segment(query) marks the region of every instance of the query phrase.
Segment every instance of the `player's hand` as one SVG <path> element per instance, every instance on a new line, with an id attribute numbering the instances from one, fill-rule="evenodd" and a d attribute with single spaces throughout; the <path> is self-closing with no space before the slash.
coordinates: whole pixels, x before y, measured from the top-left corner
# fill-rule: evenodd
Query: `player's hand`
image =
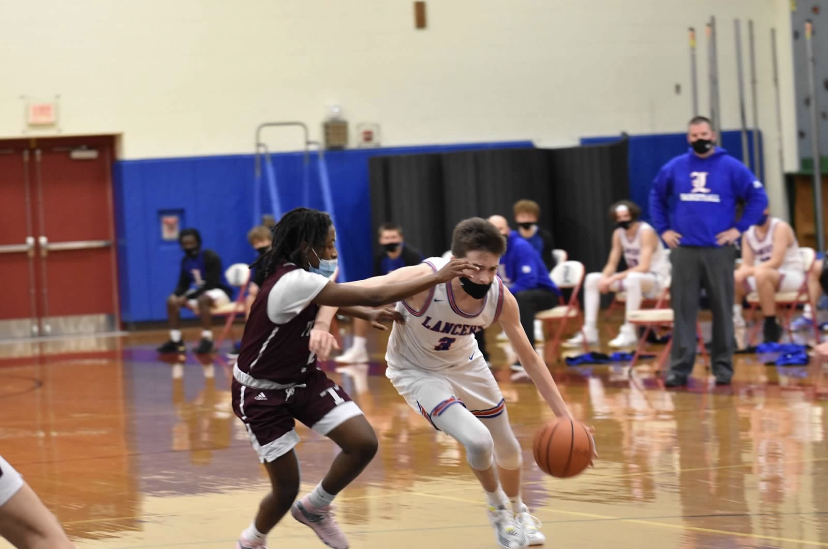
<path id="1" fill-rule="evenodd" d="M 323 361 L 328 360 L 333 349 L 339 350 L 340 348 L 335 337 L 328 330 L 316 329 L 312 329 L 310 333 L 309 350 L 317 355 L 318 359 Z"/>
<path id="2" fill-rule="evenodd" d="M 716 235 L 717 243 L 720 246 L 732 244 L 738 240 L 741 236 L 739 232 L 736 228 L 731 228 Z"/>
<path id="3" fill-rule="evenodd" d="M 445 266 L 436 273 L 437 277 L 440 282 L 447 282 L 460 276 L 473 276 L 474 272 L 478 271 L 477 267 L 473 265 L 470 261 L 464 258 L 452 258 Z"/>
<path id="4" fill-rule="evenodd" d="M 661 235 L 664 242 L 671 248 L 678 248 L 682 235 L 672 230 L 667 230 Z"/>
<path id="5" fill-rule="evenodd" d="M 594 460 L 600 458 L 597 452 L 597 448 L 595 444 L 594 437 L 594 426 L 587 426 L 589 435 L 592 443 L 593 455 L 590 461 L 590 466 L 594 468 Z"/>
<path id="6" fill-rule="evenodd" d="M 610 292 L 610 286 L 615 279 L 614 275 L 609 277 L 604 277 L 599 280 L 598 288 L 600 293 L 605 294 Z"/>
<path id="7" fill-rule="evenodd" d="M 396 310 L 393 306 L 384 306 L 372 311 L 370 321 L 373 328 L 384 331 L 388 331 L 388 327 L 381 323 L 382 320 L 396 322 L 402 324 L 405 322 L 403 315 Z"/>

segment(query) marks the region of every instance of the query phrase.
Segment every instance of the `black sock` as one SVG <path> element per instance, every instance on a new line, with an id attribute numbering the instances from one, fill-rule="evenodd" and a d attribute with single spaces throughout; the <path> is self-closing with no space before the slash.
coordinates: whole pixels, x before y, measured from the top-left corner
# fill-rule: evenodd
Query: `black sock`
<path id="1" fill-rule="evenodd" d="M 777 343 L 781 336 L 781 330 L 777 322 L 776 315 L 771 316 L 765 316 L 763 328 L 764 342 L 770 342 Z"/>

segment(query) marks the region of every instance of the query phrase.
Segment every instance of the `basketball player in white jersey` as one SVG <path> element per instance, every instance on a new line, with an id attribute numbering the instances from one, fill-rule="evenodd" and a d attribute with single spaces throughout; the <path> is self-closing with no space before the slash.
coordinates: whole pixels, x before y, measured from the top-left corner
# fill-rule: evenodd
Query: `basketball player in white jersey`
<path id="1" fill-rule="evenodd" d="M 567 419 L 573 418 L 544 362 L 534 351 L 520 323 L 517 302 L 496 274 L 506 242 L 495 226 L 481 218 L 470 218 L 459 223 L 453 232 L 452 255 L 469 260 L 478 270 L 450 283 L 442 284 L 397 304 L 397 310 L 406 318 L 404 323 L 394 323 L 385 358 L 388 362 L 387 377 L 409 404 L 436 428 L 450 435 L 465 447 L 468 462 L 487 494 L 489 517 L 501 547 L 512 548 L 543 544 L 545 539 L 521 498 L 522 452 L 509 424 L 504 398 L 477 345 L 474 335 L 499 320 L 525 370 L 557 417 Z M 429 258 L 420 265 L 400 268 L 385 276 L 373 278 L 356 284 L 380 285 L 413 279 L 440 269 L 449 259 Z"/>
<path id="2" fill-rule="evenodd" d="M 584 336 L 589 344 L 598 344 L 597 316 L 600 304 L 600 295 L 612 292 L 626 292 L 626 314 L 639 309 L 643 297 L 653 298 L 669 284 L 671 268 L 667 251 L 653 228 L 639 219 L 641 212 L 639 205 L 627 200 L 621 200 L 610 208 L 610 215 L 617 225 L 612 238 L 612 248 L 606 265 L 601 273 L 591 273 L 586 276 L 584 301 L 585 313 L 585 323 L 582 332 L 566 342 L 566 346 L 582 346 Z M 616 348 L 632 346 L 638 341 L 633 325 L 625 321 L 617 337 L 609 342 L 610 347 Z M 618 264 L 623 254 L 628 270 L 617 272 Z"/>
<path id="3" fill-rule="evenodd" d="M 735 272 L 735 285 L 734 326 L 743 328 L 745 323 L 742 313 L 742 302 L 746 294 L 753 291 L 757 291 L 764 320 L 763 333 L 765 342 L 778 342 L 781 336 L 782 329 L 777 322 L 775 292 L 795 292 L 801 287 L 805 279 L 804 263 L 800 253 L 797 240 L 790 225 L 784 221 L 769 216 L 769 211 L 766 207 L 759 224 L 751 226 L 742 236 L 742 265 Z"/>

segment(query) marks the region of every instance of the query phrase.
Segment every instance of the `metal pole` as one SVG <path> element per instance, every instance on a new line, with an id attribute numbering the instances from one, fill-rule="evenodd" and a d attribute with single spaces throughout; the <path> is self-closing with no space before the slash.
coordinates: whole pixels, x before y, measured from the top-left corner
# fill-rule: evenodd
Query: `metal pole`
<path id="1" fill-rule="evenodd" d="M 696 37 L 695 30 L 692 26 L 689 30 L 690 57 L 691 79 L 692 107 L 691 117 L 695 117 L 699 114 L 698 101 L 697 69 L 696 50 Z"/>
<path id="2" fill-rule="evenodd" d="M 713 56 L 715 92 L 716 110 L 716 119 L 714 123 L 716 129 L 717 145 L 721 146 L 721 128 L 722 130 L 721 115 L 720 88 L 720 82 L 718 66 L 718 42 L 717 38 L 715 17 L 711 16 Z"/>
<path id="3" fill-rule="evenodd" d="M 781 101 L 778 72 L 778 66 L 776 42 L 776 30 L 771 28 L 772 63 L 773 67 L 773 81 L 775 93 L 776 121 L 776 126 L 778 138 L 778 143 L 779 169 L 781 173 L 783 184 L 785 180 L 784 173 L 785 175 L 783 141 Z"/>
<path id="4" fill-rule="evenodd" d="M 716 120 L 717 108 L 715 98 L 715 63 L 714 59 L 715 55 L 713 43 L 712 26 L 709 22 L 705 27 L 705 32 L 707 40 L 708 49 L 708 67 L 709 89 L 710 120 L 714 125 L 714 129 L 718 132 L 719 129 L 716 125 Z"/>
<path id="5" fill-rule="evenodd" d="M 757 87 L 755 51 L 754 33 L 753 20 L 748 20 L 749 38 L 749 50 L 751 77 L 751 86 L 753 123 L 752 146 L 754 158 L 755 174 L 760 181 L 764 181 L 763 166 L 763 156 L 759 149 L 759 131 L 758 110 Z"/>
<path id="6" fill-rule="evenodd" d="M 817 245 L 819 250 L 824 250 L 824 237 L 822 193 L 821 176 L 822 176 L 820 147 L 819 138 L 817 89 L 815 75 L 815 59 L 812 40 L 813 23 L 809 20 L 805 25 L 805 33 L 806 51 L 808 62 L 808 78 L 810 94 L 811 130 L 813 165 L 814 202 Z"/>
<path id="7" fill-rule="evenodd" d="M 750 168 L 750 162 L 746 115 L 744 81 L 741 39 L 741 28 L 739 19 L 735 19 L 734 24 L 736 51 L 737 75 L 740 111 L 741 137 L 743 160 L 746 167 Z"/>

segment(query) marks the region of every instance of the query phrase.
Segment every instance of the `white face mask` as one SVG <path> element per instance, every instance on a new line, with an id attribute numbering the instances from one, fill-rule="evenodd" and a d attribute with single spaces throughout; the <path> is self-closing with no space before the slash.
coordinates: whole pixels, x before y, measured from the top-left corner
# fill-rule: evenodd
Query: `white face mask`
<path id="1" fill-rule="evenodd" d="M 314 254 L 317 258 L 319 262 L 319 267 L 314 267 L 309 264 L 309 271 L 323 276 L 329 279 L 334 273 L 338 265 L 338 259 L 321 259 L 315 251 L 311 248 Z"/>

